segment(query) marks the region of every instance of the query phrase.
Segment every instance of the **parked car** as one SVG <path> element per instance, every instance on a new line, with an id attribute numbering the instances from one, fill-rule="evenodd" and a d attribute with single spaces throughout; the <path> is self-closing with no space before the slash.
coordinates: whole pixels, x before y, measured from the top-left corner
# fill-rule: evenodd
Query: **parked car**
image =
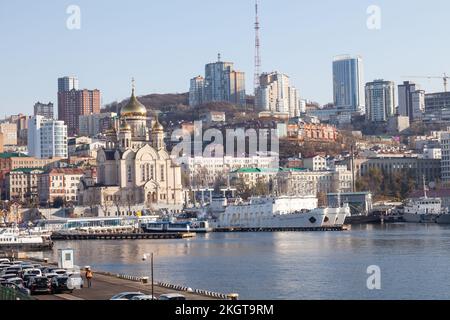
<path id="1" fill-rule="evenodd" d="M 1 276 L 2 279 L 7 280 L 15 278 L 17 278 L 17 274 L 13 273 L 11 274 L 5 274 Z"/>
<path id="2" fill-rule="evenodd" d="M 13 274 L 19 275 L 19 274 L 22 270 L 22 268 L 17 266 L 12 266 L 5 268 L 0 275 L 5 274 L 10 274 L 15 273 Z"/>
<path id="3" fill-rule="evenodd" d="M 42 274 L 41 270 L 37 269 L 28 269 L 23 272 L 23 276 L 22 277 L 25 282 L 27 282 L 30 277 L 41 276 L 42 276 Z"/>
<path id="4" fill-rule="evenodd" d="M 22 285 L 18 285 L 14 283 L 9 282 L 4 285 L 4 287 L 5 287 L 13 289 L 23 294 L 28 296 L 31 295 L 31 291 L 27 288 Z"/>
<path id="5" fill-rule="evenodd" d="M 110 300 L 130 300 L 135 297 L 139 296 L 143 296 L 146 295 L 141 292 L 122 292 L 124 293 L 120 293 L 113 296 Z"/>
<path id="6" fill-rule="evenodd" d="M 24 285 L 24 282 L 22 278 L 16 277 L 15 278 L 11 278 L 7 280 L 9 283 L 13 283 L 19 285 Z"/>
<path id="7" fill-rule="evenodd" d="M 51 281 L 52 293 L 59 293 L 68 292 L 72 293 L 73 291 L 73 286 L 69 285 L 69 277 L 67 276 L 58 276 L 51 279 Z"/>
<path id="8" fill-rule="evenodd" d="M 68 273 L 67 275 L 69 278 L 69 282 L 71 282 L 71 286 L 75 289 L 82 289 L 84 286 L 84 281 L 80 273 Z"/>
<path id="9" fill-rule="evenodd" d="M 31 294 L 43 293 L 47 293 L 50 294 L 52 293 L 52 289 L 51 280 L 46 277 L 30 277 L 29 281 L 27 286 L 29 290 L 30 288 Z"/>
<path id="10" fill-rule="evenodd" d="M 11 262 L 10 261 L 9 259 L 5 258 L 1 258 L 0 260 L 0 264 L 2 264 L 6 262 L 7 263 Z"/>
<path id="11" fill-rule="evenodd" d="M 171 294 L 166 294 L 160 295 L 159 300 L 186 300 L 186 296 L 185 298 L 183 295 L 175 293 L 169 293 Z"/>
<path id="12" fill-rule="evenodd" d="M 157 298 L 151 295 L 137 295 L 139 296 L 135 296 L 129 300 L 136 300 L 140 301 L 145 300 L 157 300 Z"/>

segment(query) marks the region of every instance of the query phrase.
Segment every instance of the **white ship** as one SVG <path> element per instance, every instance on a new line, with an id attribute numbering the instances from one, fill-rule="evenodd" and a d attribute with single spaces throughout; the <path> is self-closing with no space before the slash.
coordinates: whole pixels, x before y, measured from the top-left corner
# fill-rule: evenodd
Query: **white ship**
<path id="1" fill-rule="evenodd" d="M 350 209 L 348 205 L 338 208 L 318 208 L 318 199 L 313 196 L 306 196 L 302 197 L 283 197 L 251 198 L 249 202 L 242 202 L 227 206 L 224 213 L 220 214 L 217 224 L 217 228 L 239 228 L 262 229 L 266 228 L 285 229 L 313 229 L 343 227 L 346 216 L 350 216 Z"/>
<path id="2" fill-rule="evenodd" d="M 414 223 L 436 223 L 438 217 L 444 213 L 445 211 L 442 206 L 442 200 L 439 198 L 431 198 L 427 196 L 427 190 L 424 178 L 424 196 L 420 198 L 414 199 L 408 199 L 403 209 L 403 218 L 405 222 Z"/>
<path id="3" fill-rule="evenodd" d="M 0 251 L 20 249 L 21 250 L 32 250 L 51 249 L 53 245 L 51 241 L 49 236 L 29 234 L 27 231 L 21 231 L 17 228 L 5 228 L 0 230 Z"/>

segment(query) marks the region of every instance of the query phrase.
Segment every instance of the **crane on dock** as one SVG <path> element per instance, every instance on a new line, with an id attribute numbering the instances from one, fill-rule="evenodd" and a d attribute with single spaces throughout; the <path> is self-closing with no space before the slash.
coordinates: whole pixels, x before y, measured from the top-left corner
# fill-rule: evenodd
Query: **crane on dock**
<path id="1" fill-rule="evenodd" d="M 404 76 L 403 78 L 407 79 L 405 78 L 412 79 L 410 78 L 424 79 L 439 79 L 443 80 L 444 87 L 444 91 L 447 92 L 448 92 L 447 87 L 448 89 L 448 81 L 450 78 L 448 75 L 447 77 L 447 73 L 443 73 L 443 75 L 441 76 L 408 76 L 410 77 Z"/>

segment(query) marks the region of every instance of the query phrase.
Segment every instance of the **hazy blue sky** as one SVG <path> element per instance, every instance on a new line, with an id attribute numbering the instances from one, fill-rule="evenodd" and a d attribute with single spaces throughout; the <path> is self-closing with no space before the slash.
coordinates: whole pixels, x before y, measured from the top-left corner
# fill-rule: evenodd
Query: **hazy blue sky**
<path id="1" fill-rule="evenodd" d="M 72 0 L 12 1 L 0 0 L 0 116 L 17 112 L 31 113 L 35 101 L 56 102 L 57 76 L 77 75 L 83 88 L 99 88 L 103 93 L 103 104 L 127 97 L 130 91 L 130 79 L 135 76 L 138 94 L 154 93 L 187 92 L 191 77 L 204 73 L 204 64 L 215 60 L 220 51 L 224 60 L 235 62 L 236 69 L 247 72 L 247 91 L 253 91 L 254 26 L 254 0 L 132 0 L 122 1 L 100 0 Z M 302 97 L 324 103 L 332 101 L 332 83 L 331 64 L 333 56 L 346 53 L 363 55 L 366 82 L 378 78 L 400 82 L 403 75 L 440 75 L 444 72 L 450 73 L 450 44 L 448 40 L 450 4 L 448 0 L 413 1 L 401 0 L 345 0 L 339 1 L 261 0 L 261 31 L 263 71 L 279 70 L 290 75 L 293 83 L 300 91 Z M 66 27 L 67 7 L 73 4 L 81 7 L 81 30 L 70 31 Z M 379 5 L 382 11 L 381 30 L 369 30 L 366 26 L 368 5 Z M 428 91 L 442 91 L 442 80 L 416 80 Z"/>

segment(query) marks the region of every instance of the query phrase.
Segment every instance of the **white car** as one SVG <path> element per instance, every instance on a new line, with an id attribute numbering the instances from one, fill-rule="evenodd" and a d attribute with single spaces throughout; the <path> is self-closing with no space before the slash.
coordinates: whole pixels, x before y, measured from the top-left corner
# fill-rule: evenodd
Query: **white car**
<path id="1" fill-rule="evenodd" d="M 157 300 L 157 298 L 151 295 L 137 295 L 139 296 L 135 296 L 129 300 L 136 300 L 140 301 L 147 300 Z"/>
<path id="2" fill-rule="evenodd" d="M 78 273 L 68 273 L 67 275 L 69 279 L 68 280 L 68 287 L 70 286 L 71 289 L 82 289 L 84 285 L 84 281 L 80 274 Z"/>
<path id="3" fill-rule="evenodd" d="M 131 300 L 136 297 L 139 296 L 145 296 L 145 294 L 141 292 L 122 292 L 124 293 L 120 293 L 113 296 L 110 300 Z"/>
<path id="4" fill-rule="evenodd" d="M 10 263 L 10 260 L 5 258 L 1 258 L 3 259 L 0 259 L 0 264 L 2 264 L 6 262 L 6 263 Z"/>
<path id="5" fill-rule="evenodd" d="M 171 294 L 166 294 L 160 295 L 159 300 L 186 300 L 186 296 L 185 298 L 183 295 L 175 293 L 169 293 Z"/>

